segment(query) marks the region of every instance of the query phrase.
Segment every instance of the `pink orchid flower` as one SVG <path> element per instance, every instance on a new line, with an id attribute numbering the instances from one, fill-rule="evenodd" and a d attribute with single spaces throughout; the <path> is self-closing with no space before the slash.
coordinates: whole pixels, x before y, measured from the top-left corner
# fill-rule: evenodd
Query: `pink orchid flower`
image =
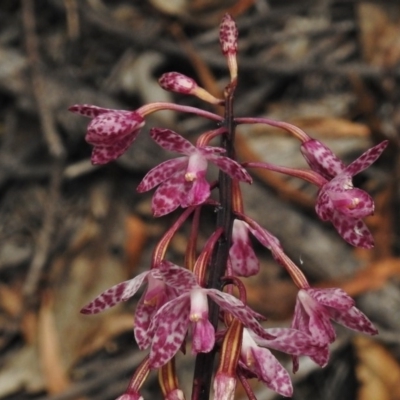
<path id="1" fill-rule="evenodd" d="M 318 289 L 310 288 L 299 290 L 295 308 L 295 312 L 292 327 L 308 333 L 320 344 L 332 343 L 335 339 L 335 333 L 330 320 L 334 320 L 338 323 L 350 329 L 371 335 L 377 334 L 378 332 L 369 319 L 359 310 L 355 306 L 355 301 L 349 295 L 339 288 Z"/>
<path id="2" fill-rule="evenodd" d="M 227 311 L 260 336 L 269 339 L 274 337 L 264 330 L 255 317 L 255 313 L 238 299 L 227 293 L 214 289 L 206 289 L 199 286 L 193 273 L 186 269 L 164 260 L 160 265 L 160 272 L 166 284 L 182 294 L 162 306 L 153 318 L 149 328 L 148 334 L 153 337 L 151 345 L 150 358 L 150 367 L 155 368 L 160 367 L 169 361 L 177 352 L 182 344 L 190 325 L 192 329 L 192 349 L 194 353 L 211 351 L 215 343 L 215 331 L 208 319 L 208 297 L 218 304 L 222 310 Z"/>
<path id="3" fill-rule="evenodd" d="M 374 244 L 373 238 L 363 220 L 361 219 L 374 213 L 374 203 L 371 197 L 364 191 L 353 186 L 352 177 L 363 171 L 375 162 L 388 145 L 388 141 L 384 141 L 366 151 L 347 167 L 323 144 L 315 140 L 308 140 L 302 144 L 302 151 L 312 171 L 290 168 L 267 163 L 244 163 L 251 167 L 259 167 L 297 177 L 308 181 L 318 186 L 319 190 L 316 205 L 316 212 L 323 221 L 331 221 L 338 232 L 347 242 L 356 247 L 372 248 Z"/>
<path id="4" fill-rule="evenodd" d="M 339 164 L 339 160 L 333 154 L 325 160 L 331 168 L 325 167 L 326 172 L 325 175 L 337 173 L 330 181 L 322 185 L 318 194 L 316 205 L 316 212 L 321 219 L 331 221 L 338 232 L 347 242 L 357 247 L 372 248 L 374 244 L 373 237 L 365 224 L 361 219 L 374 213 L 374 202 L 370 195 L 364 191 L 353 186 L 352 177 L 369 167 L 381 154 L 389 142 L 384 141 L 368 150 L 348 166 L 344 168 Z M 342 168 L 340 172 L 336 173 L 339 169 Z"/>
<path id="5" fill-rule="evenodd" d="M 293 390 L 290 376 L 267 347 L 273 349 L 293 355 L 298 356 L 302 355 L 311 356 L 318 361 L 318 364 L 323 367 L 327 364 L 328 358 L 328 354 L 323 347 L 319 346 L 310 336 L 305 333 L 298 330 L 285 328 L 274 328 L 265 330 L 270 334 L 276 338 L 272 339 L 265 339 L 260 337 L 250 330 L 244 327 L 243 334 L 241 354 L 239 363 L 240 367 L 254 374 L 257 378 L 263 382 L 271 389 L 284 396 L 288 397 L 292 395 Z"/>
<path id="6" fill-rule="evenodd" d="M 152 209 L 155 216 L 162 216 L 173 211 L 179 206 L 186 207 L 201 204 L 210 196 L 210 186 L 205 177 L 208 162 L 215 164 L 223 171 L 235 179 L 251 183 L 252 179 L 245 169 L 232 159 L 221 155 L 225 150 L 221 148 L 208 146 L 195 146 L 178 134 L 168 129 L 152 128 L 150 134 L 153 140 L 166 150 L 173 151 L 184 154 L 184 156 L 169 160 L 160 164 L 147 173 L 137 189 L 140 192 L 145 192 L 160 184 L 152 199 Z"/>
<path id="7" fill-rule="evenodd" d="M 144 282 L 147 281 L 148 286 L 145 292 L 139 301 L 135 312 L 134 335 L 139 348 L 143 350 L 150 345 L 151 339 L 148 334 L 149 325 L 156 312 L 160 308 L 169 300 L 177 296 L 172 288 L 166 286 L 156 268 L 142 273 L 130 280 L 119 283 L 110 288 L 101 294 L 81 309 L 81 313 L 86 314 L 96 314 L 127 300 L 135 295 Z"/>
<path id="8" fill-rule="evenodd" d="M 349 295 L 339 288 L 319 289 L 308 288 L 299 290 L 296 302 L 294 316 L 291 327 L 306 333 L 312 337 L 316 343 L 327 348 L 329 344 L 335 340 L 336 336 L 331 320 L 333 320 L 346 327 L 353 330 L 370 335 L 376 335 L 378 332 L 369 319 L 359 310 L 355 306 L 355 302 Z M 294 359 L 295 371 L 298 366 L 298 361 Z M 320 363 L 314 356 L 310 356 L 315 362 Z"/>
<path id="9" fill-rule="evenodd" d="M 93 164 L 98 165 L 105 164 L 118 158 L 124 153 L 138 136 L 140 128 L 144 126 L 145 122 L 141 114 L 135 111 L 117 110 L 102 108 L 92 105 L 83 104 L 69 107 L 69 111 L 88 117 L 92 119 L 87 128 L 85 139 L 88 143 L 94 146 L 92 153 L 91 160 Z"/>

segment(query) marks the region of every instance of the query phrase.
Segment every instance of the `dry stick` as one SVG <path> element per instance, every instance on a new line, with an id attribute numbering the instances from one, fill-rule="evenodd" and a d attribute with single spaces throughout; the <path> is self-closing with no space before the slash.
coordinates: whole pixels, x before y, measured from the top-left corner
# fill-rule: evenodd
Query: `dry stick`
<path id="1" fill-rule="evenodd" d="M 25 36 L 25 43 L 31 75 L 33 92 L 37 105 L 41 124 L 48 150 L 53 160 L 50 177 L 49 188 L 42 229 L 39 233 L 34 254 L 25 283 L 24 290 L 24 294 L 29 304 L 36 292 L 42 271 L 49 256 L 51 239 L 54 229 L 57 207 L 60 197 L 60 190 L 65 154 L 65 150 L 59 135 L 56 130 L 54 119 L 50 108 L 46 100 L 44 80 L 40 70 L 40 60 L 38 50 L 38 41 L 36 33 L 34 9 L 34 4 L 33 0 L 22 0 L 22 17 Z"/>

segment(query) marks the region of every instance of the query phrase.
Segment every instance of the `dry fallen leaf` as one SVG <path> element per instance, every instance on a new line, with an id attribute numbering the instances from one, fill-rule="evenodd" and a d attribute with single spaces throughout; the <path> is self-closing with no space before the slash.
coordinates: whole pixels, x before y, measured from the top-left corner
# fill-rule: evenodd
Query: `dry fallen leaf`
<path id="1" fill-rule="evenodd" d="M 393 356 L 380 344 L 364 336 L 356 336 L 354 341 L 359 361 L 357 368 L 357 376 L 361 383 L 358 400 L 400 400 L 400 366 Z"/>
<path id="2" fill-rule="evenodd" d="M 39 314 L 38 333 L 38 341 L 39 357 L 46 388 L 49 394 L 56 394 L 61 393 L 69 387 L 70 383 L 61 353 L 60 344 L 60 338 L 56 327 L 53 308 L 54 304 L 54 293 L 48 291 L 44 296 Z"/>
<path id="3" fill-rule="evenodd" d="M 373 65 L 385 67 L 394 67 L 400 60 L 400 10 L 399 3 L 384 3 L 360 2 L 357 6 L 359 24 L 360 28 L 360 36 L 364 58 Z"/>

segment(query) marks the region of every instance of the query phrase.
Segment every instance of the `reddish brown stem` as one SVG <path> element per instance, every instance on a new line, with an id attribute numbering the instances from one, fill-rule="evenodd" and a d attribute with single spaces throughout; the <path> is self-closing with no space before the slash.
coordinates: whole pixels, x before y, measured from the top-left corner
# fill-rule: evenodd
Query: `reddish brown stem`
<path id="1" fill-rule="evenodd" d="M 220 205 L 217 212 L 217 224 L 216 229 L 223 228 L 223 234 L 217 244 L 210 263 L 210 272 L 207 287 L 209 288 L 222 289 L 223 285 L 221 279 L 225 274 L 231 242 L 232 229 L 234 216 L 232 209 L 232 179 L 226 174 L 220 171 L 219 177 Z M 208 400 L 210 395 L 211 384 L 214 360 L 216 353 L 215 349 L 210 352 L 198 354 L 196 359 L 192 395 L 192 400 Z M 222 136 L 221 145 L 225 150 L 228 157 L 235 159 L 234 139 L 235 137 L 235 125 L 233 111 L 233 104 L 236 81 L 232 81 L 225 90 L 225 113 L 223 125 L 226 128 L 227 134 Z M 214 302 L 210 302 L 209 313 L 209 318 L 215 329 L 217 328 L 219 317 L 219 308 Z"/>

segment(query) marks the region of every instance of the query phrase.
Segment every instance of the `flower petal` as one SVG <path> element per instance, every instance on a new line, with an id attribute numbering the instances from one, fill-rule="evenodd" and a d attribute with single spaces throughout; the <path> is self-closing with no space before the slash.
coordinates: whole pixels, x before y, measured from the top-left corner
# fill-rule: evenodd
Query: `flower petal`
<path id="1" fill-rule="evenodd" d="M 77 104 L 68 108 L 69 111 L 86 117 L 93 118 L 97 117 L 98 115 L 110 112 L 114 112 L 116 111 L 120 112 L 123 110 L 116 110 L 105 108 L 98 107 L 93 105 L 85 104 Z"/>
<path id="2" fill-rule="evenodd" d="M 317 140 L 313 139 L 302 143 L 301 147 L 301 151 L 308 164 L 312 170 L 320 174 L 325 178 L 329 180 L 340 174 L 345 168 L 344 163 L 327 147 L 322 143 Z"/>
<path id="3" fill-rule="evenodd" d="M 302 355 L 309 356 L 317 354 L 321 351 L 321 347 L 317 345 L 313 339 L 306 333 L 296 329 L 286 328 L 272 328 L 267 330 L 269 334 L 270 334 L 276 337 L 273 339 L 268 340 L 259 337 L 252 332 L 250 334 L 259 346 L 271 348 L 288 354 L 301 356 Z"/>
<path id="4" fill-rule="evenodd" d="M 290 377 L 288 373 L 273 355 L 270 351 L 264 348 L 252 348 L 251 351 L 255 364 L 251 370 L 256 373 L 257 377 L 261 380 L 271 389 L 283 396 L 290 397 L 293 393 L 293 389 Z"/>
<path id="5" fill-rule="evenodd" d="M 234 275 L 242 276 L 246 277 L 258 274 L 260 268 L 258 259 L 253 249 L 249 236 L 249 228 L 247 223 L 236 218 L 233 223 L 232 240 L 232 245 L 229 251 L 229 261 Z"/>
<path id="6" fill-rule="evenodd" d="M 97 165 L 102 165 L 110 162 L 116 159 L 122 155 L 130 146 L 136 138 L 139 130 L 130 135 L 125 137 L 119 140 L 112 145 L 102 146 L 95 146 L 92 151 L 91 160 L 92 164 Z"/>
<path id="7" fill-rule="evenodd" d="M 362 218 L 373 214 L 374 210 L 374 202 L 372 198 L 369 194 L 362 190 L 357 188 L 352 189 L 337 191 L 332 191 L 326 192 L 330 198 L 332 206 L 339 212 L 345 215 L 355 218 Z"/>
<path id="8" fill-rule="evenodd" d="M 209 198 L 210 194 L 210 186 L 206 179 L 204 173 L 198 173 L 196 179 L 191 182 L 191 185 L 185 196 L 183 196 L 181 202 L 181 206 L 184 207 L 195 206 L 203 203 Z M 190 182 L 186 183 L 189 187 Z"/>
<path id="9" fill-rule="evenodd" d="M 178 208 L 181 203 L 182 199 L 186 194 L 187 190 L 187 183 L 184 178 L 183 174 L 179 172 L 166 181 L 161 184 L 158 188 L 153 196 L 152 201 L 152 210 L 155 217 L 159 217 L 167 214 L 173 211 Z"/>
<path id="10" fill-rule="evenodd" d="M 308 315 L 307 325 L 304 331 L 312 337 L 318 345 L 324 345 L 331 343 L 335 340 L 336 335 L 330 320 L 330 316 L 326 308 L 309 295 L 307 288 L 299 290 L 296 303 L 300 303 L 303 309 L 303 310 L 296 309 L 295 312 Z M 297 327 L 292 325 L 293 329 Z"/>
<path id="11" fill-rule="evenodd" d="M 310 288 L 306 290 L 308 294 L 319 303 L 325 306 L 333 307 L 333 308 L 344 311 L 348 310 L 354 306 L 355 302 L 346 292 L 339 288 L 334 288 L 318 289 Z"/>
<path id="12" fill-rule="evenodd" d="M 188 159 L 185 155 L 184 157 L 180 157 L 163 162 L 155 167 L 147 173 L 137 188 L 137 191 L 141 193 L 148 191 L 168 179 L 178 171 L 182 170 L 182 175 L 187 163 Z"/>
<path id="13" fill-rule="evenodd" d="M 84 307 L 82 308 L 81 313 L 86 314 L 95 314 L 107 309 L 123 301 L 126 301 L 136 293 L 150 272 L 151 271 L 147 271 L 140 274 L 134 278 L 130 280 L 122 282 L 110 288 L 98 296 L 92 301 Z"/>
<path id="14" fill-rule="evenodd" d="M 315 207 L 315 210 L 319 218 L 323 221 L 327 221 L 331 220 L 335 211 L 330 198 L 327 192 L 323 190 L 321 190 L 318 194 Z"/>
<path id="15" fill-rule="evenodd" d="M 331 308 L 328 308 L 328 311 L 332 319 L 333 319 L 340 324 L 350 329 L 370 335 L 374 335 L 378 334 L 378 330 L 374 326 L 370 320 L 359 310 L 355 307 L 353 307 L 345 312 Z"/>
<path id="16" fill-rule="evenodd" d="M 378 159 L 382 152 L 384 151 L 388 144 L 387 139 L 379 144 L 371 148 L 365 152 L 358 158 L 345 168 L 344 172 L 345 172 L 353 176 L 359 173 L 367 168 Z"/>
<path id="17" fill-rule="evenodd" d="M 252 179 L 248 172 L 247 172 L 245 168 L 235 161 L 227 157 L 216 154 L 206 155 L 206 157 L 208 160 L 216 165 L 224 172 L 234 179 L 245 182 L 252 183 Z"/>
<path id="18" fill-rule="evenodd" d="M 208 294 L 223 310 L 227 311 L 242 322 L 245 326 L 253 331 L 261 337 L 268 339 L 273 339 L 274 337 L 264 330 L 257 320 L 255 319 L 254 315 L 246 305 L 238 299 L 231 295 L 215 289 L 206 289 Z"/>
<path id="19" fill-rule="evenodd" d="M 338 212 L 334 211 L 331 221 L 338 232 L 343 239 L 355 247 L 359 247 L 369 249 L 374 247 L 374 240 L 370 232 L 364 222 L 360 219 L 352 218 L 344 215 Z"/>
<path id="20" fill-rule="evenodd" d="M 92 120 L 88 125 L 85 139 L 89 144 L 103 146 L 111 146 L 127 136 L 137 136 L 141 127 L 143 127 L 145 122 L 142 116 L 136 112 L 123 112 L 113 111 L 101 114 Z"/>
<path id="21" fill-rule="evenodd" d="M 154 141 L 162 147 L 167 150 L 185 154 L 189 155 L 196 152 L 196 147 L 187 140 L 177 133 L 169 129 L 155 128 L 150 129 L 150 135 Z"/>
<path id="22" fill-rule="evenodd" d="M 155 333 L 152 342 L 149 360 L 150 364 L 150 368 L 159 368 L 168 362 L 177 352 L 181 346 L 186 335 L 189 323 L 189 293 L 185 293 L 179 297 L 167 303 L 162 307 L 159 310 L 152 321 L 149 330 L 149 334 Z"/>
<path id="23" fill-rule="evenodd" d="M 152 338 L 148 333 L 151 321 L 158 309 L 157 304 L 144 302 L 143 299 L 146 293 L 144 293 L 136 308 L 134 319 L 134 336 L 140 350 L 148 348 L 151 342 Z"/>
<path id="24" fill-rule="evenodd" d="M 193 289 L 198 288 L 199 286 L 193 273 L 187 269 L 178 266 L 168 261 L 165 260 L 160 263 L 159 267 L 159 271 L 164 280 L 165 283 L 179 291 L 189 291 Z"/>
<path id="25" fill-rule="evenodd" d="M 192 350 L 193 354 L 210 352 L 213 348 L 215 343 L 215 330 L 211 322 L 207 319 L 200 319 L 197 321 L 192 323 Z"/>
<path id="26" fill-rule="evenodd" d="M 320 345 L 325 345 L 329 343 L 333 343 L 336 337 L 336 334 L 331 322 L 327 311 L 320 306 L 318 311 L 313 312 L 310 316 L 308 328 L 308 332 L 315 341 Z"/>

